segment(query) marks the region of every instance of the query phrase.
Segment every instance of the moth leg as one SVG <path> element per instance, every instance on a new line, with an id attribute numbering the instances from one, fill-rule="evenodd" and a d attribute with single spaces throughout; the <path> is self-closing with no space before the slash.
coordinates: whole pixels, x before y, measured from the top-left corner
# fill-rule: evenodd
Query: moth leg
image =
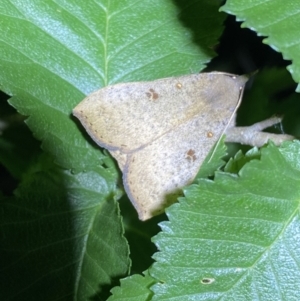
<path id="1" fill-rule="evenodd" d="M 226 142 L 234 142 L 247 145 L 260 147 L 266 143 L 271 139 L 276 145 L 280 145 L 283 141 L 292 140 L 296 139 L 293 136 L 285 134 L 277 134 L 262 132 L 264 129 L 279 123 L 282 121 L 282 117 L 272 117 L 265 120 L 254 124 L 250 126 L 242 127 L 231 127 L 227 129 L 225 133 L 226 135 Z"/>

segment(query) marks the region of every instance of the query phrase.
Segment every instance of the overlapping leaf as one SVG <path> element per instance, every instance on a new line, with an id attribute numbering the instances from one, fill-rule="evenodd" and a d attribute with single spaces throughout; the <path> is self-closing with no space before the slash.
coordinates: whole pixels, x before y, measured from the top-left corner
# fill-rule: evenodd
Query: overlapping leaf
<path id="1" fill-rule="evenodd" d="M 1 198 L 1 254 L 0 283 L 2 300 L 84 300 L 101 291 L 101 285 L 110 285 L 112 277 L 118 277 L 126 274 L 129 265 L 128 250 L 125 239 L 121 237 L 123 231 L 115 202 L 111 199 L 112 189 L 99 174 L 92 172 L 75 176 L 69 173 L 57 170 L 39 171 L 27 177 L 25 182 L 17 189 L 15 198 Z M 39 164 L 46 165 L 51 166 L 51 162 Z"/>
<path id="2" fill-rule="evenodd" d="M 288 2 L 277 0 L 254 0 L 250 1 L 246 0 L 228 0 L 221 10 L 235 15 L 238 21 L 243 21 L 242 26 L 255 30 L 260 35 L 268 37 L 263 41 L 276 50 L 281 52 L 284 58 L 293 62 L 288 68 L 294 79 L 298 84 L 300 81 L 300 42 L 299 38 L 300 14 L 299 2 L 294 0 Z M 299 85 L 297 91 L 300 91 Z"/>
<path id="3" fill-rule="evenodd" d="M 185 190 L 185 197 L 167 211 L 170 221 L 161 224 L 162 232 L 154 239 L 160 251 L 155 256 L 156 262 L 150 273 L 160 282 L 153 287 L 154 295 L 153 300 L 298 300 L 300 292 L 299 286 L 300 268 L 300 229 L 299 208 L 300 190 L 298 189 L 300 181 L 299 156 L 300 142 L 288 142 L 279 149 L 272 145 L 262 149 L 261 159 L 251 161 L 242 168 L 238 175 L 225 173 L 216 173 L 215 182 L 203 179 Z"/>
<path id="4" fill-rule="evenodd" d="M 122 301 L 146 301 L 150 300 L 153 294 L 149 287 L 155 283 L 155 281 L 147 272 L 145 276 L 138 275 L 134 275 L 122 280 L 121 281 L 121 287 L 116 287 L 112 289 L 112 296 L 107 301 L 114 301 L 118 300 Z"/>

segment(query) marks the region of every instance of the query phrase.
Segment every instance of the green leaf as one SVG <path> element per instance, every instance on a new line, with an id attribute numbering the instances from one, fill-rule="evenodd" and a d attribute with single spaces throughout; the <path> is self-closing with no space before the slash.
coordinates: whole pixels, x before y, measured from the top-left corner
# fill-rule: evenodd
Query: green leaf
<path id="1" fill-rule="evenodd" d="M 153 256 L 157 262 L 149 272 L 159 283 L 153 286 L 154 295 L 153 300 L 270 300 L 298 300 L 300 292 L 299 281 L 300 274 L 299 237 L 300 233 L 299 206 L 300 192 L 298 188 L 300 183 L 300 164 L 299 160 L 300 142 L 285 142 L 280 150 L 271 144 L 261 150 L 261 159 L 251 161 L 240 170 L 239 175 L 217 172 L 214 182 L 202 178 L 197 185 L 191 185 L 185 192 L 185 197 L 166 211 L 170 221 L 161 224 L 162 232 L 156 236 L 154 240 L 160 251 Z"/>
<path id="2" fill-rule="evenodd" d="M 225 157 L 227 153 L 226 152 L 227 149 L 225 143 L 225 136 L 224 134 L 210 151 L 203 162 L 197 175 L 195 180 L 197 181 L 197 179 L 201 178 L 205 178 L 213 175 L 215 171 L 222 167 L 225 163 L 225 162 L 221 159 Z"/>
<path id="3" fill-rule="evenodd" d="M 109 3 L 105 1 L 84 2 L 80 1 L 39 1 L 35 0 L 13 1 L 3 0 L 0 4 L 2 43 L 0 50 L 0 81 L 4 92 L 15 96 L 9 101 L 20 113 L 31 116 L 26 122 L 38 138 L 43 141 L 43 148 L 53 154 L 57 162 L 65 168 L 80 169 L 91 169 L 96 165 L 103 164 L 104 157 L 99 150 L 92 147 L 87 143 L 87 136 L 82 136 L 70 115 L 72 108 L 90 92 L 112 83 L 136 80 L 146 80 L 200 71 L 215 53 L 210 48 L 215 45 L 222 29 L 221 24 L 225 16 L 217 12 L 219 1 L 207 3 L 188 1 L 181 7 L 177 7 L 170 1 L 134 2 L 126 0 Z M 202 30 L 194 32 L 182 26 L 182 22 L 188 26 L 192 23 Z M 203 24 L 210 27 L 210 35 L 204 30 Z M 203 52 L 197 47 L 196 42 L 203 47 Z M 197 16 L 198 24 L 194 21 Z"/>
<path id="4" fill-rule="evenodd" d="M 227 172 L 234 173 L 238 173 L 244 165 L 254 159 L 260 159 L 260 151 L 255 147 L 251 149 L 244 155 L 241 151 L 238 151 L 234 157 L 230 159 L 224 168 L 224 171 Z"/>
<path id="5" fill-rule="evenodd" d="M 242 27 L 247 27 L 256 31 L 259 35 L 268 37 L 263 41 L 274 49 L 282 53 L 284 59 L 291 60 L 293 63 L 288 68 L 294 80 L 298 83 L 300 82 L 300 56 L 299 49 L 300 45 L 299 34 L 300 22 L 299 5 L 299 1 L 291 1 L 287 2 L 279 0 L 254 0 L 250 1 L 246 0 L 227 0 L 225 5 L 220 10 L 235 15 L 238 21 L 243 21 Z M 300 92 L 300 86 L 298 85 L 297 91 Z"/>
<path id="6" fill-rule="evenodd" d="M 113 295 L 107 301 L 114 301 L 118 300 L 122 301 L 146 301 L 151 300 L 152 292 L 149 288 L 156 282 L 147 272 L 145 276 L 137 275 L 133 275 L 127 278 L 121 280 L 121 286 L 113 288 L 111 291 Z"/>
<path id="7" fill-rule="evenodd" d="M 113 277 L 119 277 L 127 273 L 129 262 L 128 255 L 129 251 L 125 240 L 122 236 L 123 230 L 120 221 L 120 214 L 112 197 L 112 188 L 108 186 L 106 181 L 95 172 L 82 173 L 75 176 L 66 171 L 55 169 L 37 172 L 27 177 L 23 184 L 17 189 L 15 198 L 2 197 L 0 215 L 1 224 L 1 277 L 1 300 L 86 300 L 101 290 L 102 286 L 111 284 Z M 47 159 L 43 165 L 51 165 L 51 160 Z"/>

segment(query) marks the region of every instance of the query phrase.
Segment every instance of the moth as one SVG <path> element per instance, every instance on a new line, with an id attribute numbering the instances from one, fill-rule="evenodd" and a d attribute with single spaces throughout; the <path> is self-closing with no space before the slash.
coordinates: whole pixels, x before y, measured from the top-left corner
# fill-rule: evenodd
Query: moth
<path id="1" fill-rule="evenodd" d="M 80 121 L 88 133 L 99 146 L 106 148 L 117 161 L 123 175 L 124 187 L 141 220 L 146 220 L 160 213 L 168 206 L 174 202 L 181 193 L 182 187 L 191 183 L 194 179 L 202 163 L 209 151 L 218 140 L 232 120 L 233 116 L 239 105 L 247 77 L 219 72 L 211 72 L 159 79 L 147 82 L 141 82 L 121 83 L 105 87 L 89 95 L 73 109 L 73 113 Z"/>

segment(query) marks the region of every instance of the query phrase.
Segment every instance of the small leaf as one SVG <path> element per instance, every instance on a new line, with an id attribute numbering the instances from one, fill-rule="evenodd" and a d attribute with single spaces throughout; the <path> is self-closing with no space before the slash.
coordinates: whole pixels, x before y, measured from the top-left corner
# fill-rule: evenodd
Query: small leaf
<path id="1" fill-rule="evenodd" d="M 238 173 L 245 164 L 254 159 L 259 159 L 260 157 L 260 151 L 255 147 L 251 149 L 244 155 L 241 151 L 238 151 L 234 157 L 230 159 L 224 168 L 224 171 L 227 172 L 234 173 Z"/>
<path id="2" fill-rule="evenodd" d="M 213 175 L 215 171 L 222 167 L 225 163 L 225 161 L 221 159 L 226 156 L 227 152 L 226 151 L 227 149 L 225 143 L 225 135 L 223 135 L 220 139 L 210 151 L 205 160 L 204 160 L 196 177 L 196 180 L 200 178 L 205 178 Z"/>
<path id="3" fill-rule="evenodd" d="M 133 275 L 127 278 L 121 280 L 121 287 L 116 287 L 111 290 L 112 296 L 106 301 L 114 301 L 118 300 L 122 301 L 150 301 L 153 293 L 149 288 L 156 282 L 147 272 L 145 276 L 137 275 Z"/>

